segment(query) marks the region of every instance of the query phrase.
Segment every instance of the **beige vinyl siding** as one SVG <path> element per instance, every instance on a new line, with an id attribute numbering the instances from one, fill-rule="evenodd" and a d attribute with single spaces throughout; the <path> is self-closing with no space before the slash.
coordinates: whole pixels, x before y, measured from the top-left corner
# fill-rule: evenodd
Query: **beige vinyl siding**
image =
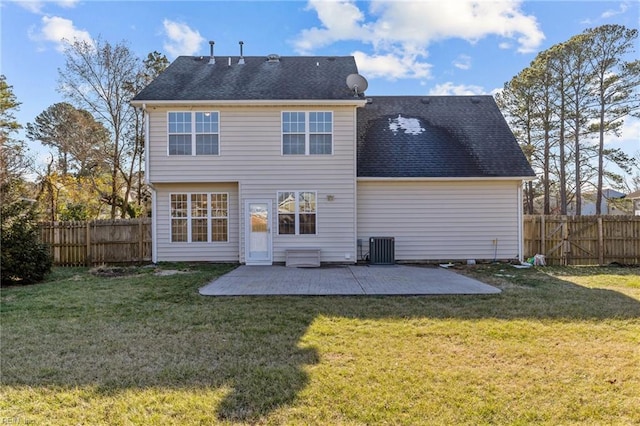
<path id="1" fill-rule="evenodd" d="M 503 259 L 517 259 L 519 246 L 518 195 L 520 181 L 359 181 L 357 195 L 358 238 L 363 240 L 363 253 L 367 253 L 369 237 L 382 236 L 395 237 L 396 261 L 463 260 L 469 259 L 484 260 Z M 497 239 L 497 253 L 494 243 Z"/>
<path id="2" fill-rule="evenodd" d="M 155 185 L 157 211 L 155 215 L 157 261 L 196 261 L 219 262 L 238 262 L 239 256 L 238 187 L 236 183 L 214 183 L 209 184 L 163 184 Z M 228 193 L 228 242 L 171 242 L 170 194 L 177 194 L 180 193 Z"/>
<path id="3" fill-rule="evenodd" d="M 148 175 L 151 183 L 158 188 L 164 188 L 166 183 L 192 185 L 196 183 L 207 185 L 213 182 L 237 182 L 237 213 L 229 217 L 239 219 L 235 231 L 230 228 L 230 238 L 237 239 L 236 260 L 244 262 L 244 207 L 246 199 L 272 200 L 272 222 L 273 262 L 285 262 L 285 249 L 302 247 L 321 248 L 321 262 L 352 262 L 356 261 L 355 226 L 355 106 L 327 106 L 314 107 L 292 106 L 276 107 L 239 107 L 149 108 L 150 138 Z M 218 110 L 220 125 L 219 156 L 167 156 L 167 111 L 199 111 Z M 282 111 L 333 111 L 333 155 L 282 155 L 281 115 Z M 317 191 L 317 235 L 277 235 L 277 191 Z M 158 196 L 158 252 L 175 259 L 191 260 L 204 254 L 168 243 L 168 210 L 168 206 L 160 207 L 169 200 Z M 161 220 L 166 229 L 162 234 Z M 333 201 L 328 200 L 329 195 L 333 195 Z"/>
<path id="4" fill-rule="evenodd" d="M 296 180 L 292 182 L 276 184 L 267 183 L 260 185 L 241 185 L 243 200 L 260 199 L 271 199 L 272 212 L 271 223 L 273 246 L 273 262 L 285 262 L 285 249 L 290 248 L 321 248 L 321 262 L 356 262 L 354 213 L 355 203 L 353 195 L 355 189 L 352 178 L 351 183 L 333 184 L 323 184 L 316 182 L 310 178 Z M 277 191 L 317 191 L 317 202 L 316 207 L 317 223 L 317 235 L 279 235 L 277 217 Z M 240 261 L 244 263 L 244 228 L 242 228 L 240 237 L 242 248 Z M 244 201 L 241 206 L 241 217 L 244 217 Z M 328 195 L 333 195 L 333 201 L 328 201 Z"/>
<path id="5" fill-rule="evenodd" d="M 331 175 L 333 171 L 347 171 L 353 179 L 354 137 L 354 123 L 355 111 L 354 107 L 334 107 L 320 106 L 316 108 L 304 107 L 224 107 L 217 106 L 211 108 L 199 107 L 191 111 L 219 110 L 219 144 L 220 156 L 179 156 L 167 154 L 167 112 L 172 111 L 187 111 L 191 109 L 179 108 L 160 108 L 156 107 L 148 109 L 150 121 L 149 178 L 151 183 L 170 182 L 200 182 L 260 180 L 296 178 L 302 174 L 314 174 L 320 179 L 325 175 Z M 301 156 L 281 154 L 281 111 L 332 111 L 334 120 L 333 143 L 333 155 Z"/>

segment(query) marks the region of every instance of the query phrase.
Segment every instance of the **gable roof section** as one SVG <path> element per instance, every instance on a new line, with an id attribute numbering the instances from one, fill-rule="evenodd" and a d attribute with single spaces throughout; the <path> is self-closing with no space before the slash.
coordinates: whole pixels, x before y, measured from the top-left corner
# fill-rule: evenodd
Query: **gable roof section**
<path id="1" fill-rule="evenodd" d="M 345 83 L 349 74 L 358 73 L 354 57 L 279 57 L 279 60 L 270 60 L 266 57 L 244 57 L 244 64 L 239 63 L 240 57 L 215 57 L 215 64 L 209 64 L 210 56 L 180 56 L 161 74 L 138 94 L 132 101 L 177 101 L 272 100 L 353 100 L 354 96 Z"/>
<path id="2" fill-rule="evenodd" d="M 492 96 L 381 96 L 367 98 L 371 101 L 358 111 L 357 177 L 400 178 L 512 177 L 519 178 L 535 176 Z"/>
<path id="3" fill-rule="evenodd" d="M 626 198 L 633 199 L 640 199 L 640 190 L 636 191 L 635 191 L 627 195 L 626 194 Z"/>

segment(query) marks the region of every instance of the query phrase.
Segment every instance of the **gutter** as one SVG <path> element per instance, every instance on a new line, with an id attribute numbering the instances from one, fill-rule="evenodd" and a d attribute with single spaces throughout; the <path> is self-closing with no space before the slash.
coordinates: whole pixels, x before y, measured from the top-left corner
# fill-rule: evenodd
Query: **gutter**
<path id="1" fill-rule="evenodd" d="M 469 176 L 467 177 L 358 177 L 357 180 L 363 182 L 372 181 L 370 182 L 383 181 L 397 181 L 401 182 L 420 181 L 494 181 L 527 181 L 536 179 L 536 176 L 511 176 L 489 177 L 477 177 Z"/>
<path id="2" fill-rule="evenodd" d="M 298 99 L 268 100 L 264 99 L 254 100 L 133 100 L 130 102 L 133 106 L 146 108 L 147 106 L 154 107 L 161 107 L 165 106 L 170 107 L 182 106 L 186 107 L 199 106 L 221 106 L 225 105 L 236 106 L 273 106 L 296 105 L 304 105 L 315 106 L 319 105 L 360 106 L 366 106 L 367 100 L 363 98 L 355 98 L 353 99 L 340 100 L 320 99 L 315 100 L 313 99 L 304 100 Z"/>

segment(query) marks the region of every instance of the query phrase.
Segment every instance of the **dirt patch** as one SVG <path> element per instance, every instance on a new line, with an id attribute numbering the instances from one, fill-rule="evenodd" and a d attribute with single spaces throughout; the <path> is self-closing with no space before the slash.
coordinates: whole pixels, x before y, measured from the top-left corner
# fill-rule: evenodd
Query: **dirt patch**
<path id="1" fill-rule="evenodd" d="M 105 266 L 101 266 L 95 267 L 89 270 L 89 273 L 95 276 L 102 277 L 119 277 L 133 275 L 137 273 L 136 268 L 123 267 L 115 266 Z"/>
<path id="2" fill-rule="evenodd" d="M 154 273 L 154 275 L 159 276 L 170 276 L 178 274 L 184 274 L 189 273 L 188 271 L 170 270 L 156 270 Z"/>

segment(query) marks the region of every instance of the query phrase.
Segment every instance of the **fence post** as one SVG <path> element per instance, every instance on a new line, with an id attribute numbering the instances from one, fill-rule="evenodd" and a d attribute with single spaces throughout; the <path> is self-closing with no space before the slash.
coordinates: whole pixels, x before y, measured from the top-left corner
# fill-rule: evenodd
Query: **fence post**
<path id="1" fill-rule="evenodd" d="M 144 251 L 144 242 L 143 225 L 143 221 L 140 217 L 138 220 L 139 227 L 138 225 L 139 239 L 139 253 L 138 258 L 140 263 L 144 262 L 143 261 Z"/>
<path id="2" fill-rule="evenodd" d="M 561 228 L 562 236 L 561 262 L 563 266 L 567 266 L 569 263 L 570 252 L 571 248 L 569 238 L 569 234 L 567 220 L 567 216 L 563 216 L 562 221 L 562 230 Z"/>
<path id="3" fill-rule="evenodd" d="M 547 255 L 546 250 L 546 219 L 545 221 L 546 216 L 542 214 L 541 219 L 541 227 L 540 231 L 541 239 L 541 254 L 545 255 L 546 256 Z"/>
<path id="4" fill-rule="evenodd" d="M 85 262 L 86 266 L 91 266 L 92 262 L 91 255 L 91 242 L 90 233 L 91 235 L 90 228 L 90 221 L 86 221 L 86 245 Z"/>
<path id="5" fill-rule="evenodd" d="M 603 228 L 603 224 L 602 217 L 598 216 L 597 220 L 598 232 L 598 261 L 599 265 L 603 265 L 604 263 L 604 243 Z"/>

